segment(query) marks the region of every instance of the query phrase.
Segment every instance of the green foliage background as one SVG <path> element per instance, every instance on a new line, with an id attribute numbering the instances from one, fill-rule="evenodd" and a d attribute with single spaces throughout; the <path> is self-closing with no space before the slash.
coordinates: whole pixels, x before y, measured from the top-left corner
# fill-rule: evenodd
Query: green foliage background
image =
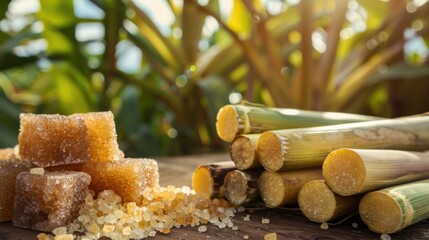
<path id="1" fill-rule="evenodd" d="M 232 12 L 225 14 L 218 0 L 200 1 L 165 1 L 175 18 L 167 32 L 158 25 L 151 16 L 162 13 L 147 12 L 138 6 L 138 1 L 90 0 L 93 9 L 101 13 L 99 18 L 79 18 L 73 0 L 58 1 L 40 0 L 40 10 L 20 16 L 23 23 L 20 27 L 13 27 L 14 16 L 9 11 L 11 0 L 3 0 L 0 4 L 0 122 L 0 147 L 15 146 L 19 127 L 19 112 L 68 114 L 79 112 L 112 110 L 115 115 L 120 146 L 128 156 L 143 156 L 185 154 L 204 152 L 224 151 L 226 147 L 216 135 L 214 126 L 216 113 L 220 107 L 233 101 L 232 96 L 240 96 L 245 100 L 281 107 L 350 112 L 387 117 L 393 117 L 420 113 L 429 110 L 429 65 L 428 58 L 429 4 L 424 1 L 333 0 L 323 1 L 302 0 L 292 1 L 269 0 L 265 1 L 231 0 Z M 81 41 L 76 36 L 77 28 L 84 23 L 100 23 L 104 33 L 96 39 Z M 137 71 L 129 72 L 119 66 L 127 51 L 138 51 L 141 55 L 141 65 Z M 205 29 L 218 25 L 213 34 L 204 34 Z M 38 51 L 33 47 L 35 42 L 42 43 L 45 47 Z M 102 51 L 93 51 L 101 43 Z"/>

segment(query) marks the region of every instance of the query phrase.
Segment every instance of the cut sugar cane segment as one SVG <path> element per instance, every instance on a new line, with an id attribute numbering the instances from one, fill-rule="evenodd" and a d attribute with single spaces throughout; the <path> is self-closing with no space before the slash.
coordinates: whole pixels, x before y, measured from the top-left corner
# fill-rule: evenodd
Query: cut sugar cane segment
<path id="1" fill-rule="evenodd" d="M 345 197 L 346 196 L 341 196 L 333 192 L 323 180 L 314 180 L 304 185 L 300 191 L 298 197 L 298 203 L 302 212 L 309 220 L 320 223 L 326 222 L 345 217 L 358 211 L 359 201 L 363 195 L 357 195 Z"/>
<path id="2" fill-rule="evenodd" d="M 261 197 L 267 207 L 273 208 L 297 202 L 297 198 L 300 190 L 305 184 L 313 180 L 319 180 L 323 179 L 322 172 L 321 168 L 314 168 L 308 169 L 289 171 L 279 172 L 274 172 L 264 171 L 260 176 L 258 184 Z"/>
<path id="3" fill-rule="evenodd" d="M 192 178 L 192 186 L 196 193 L 201 193 L 206 195 L 211 198 L 225 198 L 224 183 L 224 179 L 227 173 L 231 171 L 237 169 L 232 161 L 226 161 L 224 162 L 220 162 L 201 165 L 197 167 L 194 171 Z"/>
<path id="4" fill-rule="evenodd" d="M 254 201 L 259 198 L 258 181 L 262 171 L 260 170 L 251 170 L 247 171 L 233 170 L 226 175 L 224 180 L 225 192 L 226 197 L 232 204 L 236 205 L 240 205 L 248 203 Z"/>
<path id="5" fill-rule="evenodd" d="M 381 120 L 365 122 L 334 125 L 330 126 L 298 129 L 271 131 L 264 132 L 260 137 L 257 143 L 257 156 L 264 168 L 271 171 L 298 169 L 321 166 L 324 160 L 331 151 L 341 148 L 377 148 L 407 150 L 424 150 L 429 149 L 429 115 L 425 115 L 413 116 L 395 119 Z"/>
<path id="6" fill-rule="evenodd" d="M 338 149 L 329 154 L 323 164 L 323 174 L 326 181 L 332 190 L 341 195 L 347 196 L 379 189 L 391 186 L 423 179 L 429 178 L 429 152 L 413 152 L 394 150 L 368 149 Z"/>
<path id="7" fill-rule="evenodd" d="M 260 134 L 249 134 L 247 135 L 241 135 L 236 137 L 232 142 L 230 148 L 230 153 L 231 159 L 239 170 L 245 170 L 250 169 L 261 168 L 262 166 L 259 161 L 256 157 L 256 143 L 259 138 Z"/>
<path id="8" fill-rule="evenodd" d="M 246 105 L 227 105 L 223 107 L 218 111 L 216 125 L 217 132 L 220 138 L 225 141 L 230 142 L 239 134 L 260 133 L 269 130 L 292 128 L 330 125 L 335 124 L 376 120 L 381 118 L 369 116 L 353 114 L 332 112 L 321 112 L 282 108 L 272 108 L 261 105 L 250 104 Z"/>
<path id="9" fill-rule="evenodd" d="M 423 180 L 421 181 L 413 182 L 376 191 L 368 193 L 361 199 L 359 206 L 359 213 L 364 223 L 374 232 L 384 234 L 391 234 L 399 231 L 417 222 L 425 219 L 429 217 L 429 180 Z"/>

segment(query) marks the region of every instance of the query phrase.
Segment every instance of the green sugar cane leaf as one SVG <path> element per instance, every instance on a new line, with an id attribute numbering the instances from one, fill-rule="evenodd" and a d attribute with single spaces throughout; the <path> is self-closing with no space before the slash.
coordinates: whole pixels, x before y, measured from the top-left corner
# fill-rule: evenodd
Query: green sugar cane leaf
<path id="1" fill-rule="evenodd" d="M 56 28 L 62 28 L 76 24 L 76 18 L 73 12 L 74 10 L 74 1 L 67 0 L 65 1 L 40 0 L 40 10 L 37 14 L 39 18 L 46 25 L 52 26 Z"/>
<path id="2" fill-rule="evenodd" d="M 91 92 L 91 87 L 88 80 L 73 66 L 66 63 L 56 63 L 51 71 L 51 77 L 54 84 L 54 91 L 60 108 L 63 114 L 70 114 L 78 112 L 89 112 L 95 110 L 95 96 Z"/>
<path id="3" fill-rule="evenodd" d="M 410 65 L 402 62 L 391 66 L 384 70 L 380 71 L 373 75 L 368 78 L 368 84 L 372 85 L 386 80 L 395 80 L 412 79 L 425 78 L 429 77 L 429 69 L 427 65 L 418 66 L 414 65 Z"/>

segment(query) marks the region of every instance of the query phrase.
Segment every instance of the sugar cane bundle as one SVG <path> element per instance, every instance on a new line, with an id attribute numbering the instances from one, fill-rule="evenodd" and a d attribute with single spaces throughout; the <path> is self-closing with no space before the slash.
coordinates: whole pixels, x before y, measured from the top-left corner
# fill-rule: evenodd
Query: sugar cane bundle
<path id="1" fill-rule="evenodd" d="M 244 105 L 227 105 L 223 107 L 218 111 L 216 125 L 217 132 L 220 138 L 225 141 L 230 142 L 234 139 L 236 135 L 241 134 L 260 133 L 269 130 L 292 128 L 319 126 L 354 122 L 369 121 L 374 120 L 379 118 L 368 116 L 354 114 L 331 112 L 320 112 L 281 108 L 272 108 L 261 105 L 249 104 Z"/>
<path id="2" fill-rule="evenodd" d="M 417 222 L 429 217 L 429 179 L 396 186 L 368 193 L 361 199 L 359 206 L 359 213 L 363 221 L 372 231 L 383 234 L 389 234 L 397 232 Z"/>
<path id="3" fill-rule="evenodd" d="M 320 127 L 297 129 L 270 131 L 264 132 L 259 138 L 257 145 L 257 157 L 265 169 L 273 171 L 307 168 L 321 166 L 327 155 L 332 151 L 341 148 L 345 148 L 349 147 L 354 148 L 377 149 L 377 148 L 407 150 L 422 150 L 429 149 L 429 114 L 393 119 L 344 124 Z"/>
<path id="4" fill-rule="evenodd" d="M 346 196 L 341 196 L 333 192 L 328 186 L 324 180 L 313 180 L 313 181 L 306 183 L 301 189 L 298 196 L 298 203 L 302 212 L 309 220 L 320 223 L 326 222 L 340 218 L 345 217 L 358 211 L 359 202 L 362 196 L 363 195 Z"/>
<path id="5" fill-rule="evenodd" d="M 245 135 L 241 135 L 236 137 L 232 142 L 230 148 L 230 153 L 231 159 L 236 165 L 237 169 L 242 170 L 261 168 L 262 166 L 256 156 L 256 143 L 259 138 L 260 134 L 249 134 Z"/>
<path id="6" fill-rule="evenodd" d="M 323 164 L 323 174 L 326 181 L 332 190 L 341 195 L 346 196 L 362 193 L 408 182 L 429 178 L 429 152 L 415 152 L 395 150 L 369 149 L 338 149 L 329 154 Z"/>
<path id="7" fill-rule="evenodd" d="M 206 195 L 211 198 L 225 198 L 224 183 L 224 179 L 227 173 L 237 168 L 232 161 L 225 161 L 223 162 L 219 162 L 199 165 L 194 171 L 192 178 L 192 185 L 194 190 L 198 193 L 202 193 Z"/>
<path id="8" fill-rule="evenodd" d="M 258 180 L 263 170 L 249 170 L 247 171 L 233 170 L 226 175 L 224 181 L 225 195 L 229 202 L 235 205 L 241 205 L 249 203 L 259 199 Z"/>
<path id="9" fill-rule="evenodd" d="M 274 172 L 264 171 L 260 176 L 258 184 L 261 197 L 267 207 L 273 208 L 297 202 L 299 192 L 304 185 L 309 182 L 313 180 L 323 179 L 322 172 L 321 168 L 313 168 L 311 169 L 306 169 L 289 171 L 279 172 Z"/>

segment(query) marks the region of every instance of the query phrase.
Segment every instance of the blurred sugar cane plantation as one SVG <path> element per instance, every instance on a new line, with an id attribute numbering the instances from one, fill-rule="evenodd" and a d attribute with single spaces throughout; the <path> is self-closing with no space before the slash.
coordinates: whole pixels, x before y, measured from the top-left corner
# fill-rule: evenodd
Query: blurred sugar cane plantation
<path id="1" fill-rule="evenodd" d="M 164 1 L 138 0 L 1 0 L 0 8 L 0 147 L 15 146 L 19 127 L 19 112 L 68 114 L 79 112 L 112 110 L 114 114 L 121 148 L 130 156 L 169 155 L 224 151 L 227 147 L 215 134 L 215 116 L 221 106 L 243 100 L 274 106 L 316 110 L 350 112 L 385 117 L 395 117 L 429 111 L 429 2 L 424 0 L 348 0 L 266 0 L 262 1 L 240 0 L 168 0 Z"/>

